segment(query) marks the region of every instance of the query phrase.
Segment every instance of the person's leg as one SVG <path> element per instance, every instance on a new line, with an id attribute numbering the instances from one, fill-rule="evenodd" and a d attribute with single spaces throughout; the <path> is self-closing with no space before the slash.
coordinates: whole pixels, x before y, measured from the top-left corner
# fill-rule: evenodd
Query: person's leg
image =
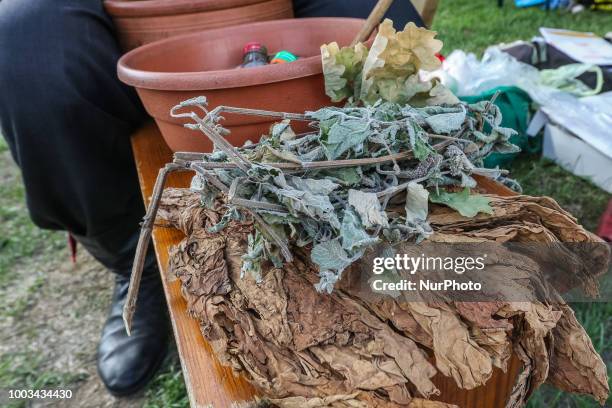
<path id="1" fill-rule="evenodd" d="M 139 223 L 144 212 L 129 140 L 130 133 L 145 120 L 145 114 L 134 91 L 118 81 L 116 74 L 116 64 L 120 52 L 114 37 L 112 23 L 104 11 L 101 0 L 1 0 L 0 5 L 0 131 L 8 142 L 12 155 L 22 171 L 28 207 L 33 221 L 42 228 L 69 230 L 97 260 L 118 275 L 112 311 L 103 333 L 99 351 L 99 370 L 102 378 L 112 392 L 119 394 L 132 392 L 146 382 L 159 364 L 166 346 L 165 333 L 166 328 L 165 303 L 152 251 L 149 257 L 136 318 L 138 329 L 128 339 L 121 321 L 120 311 L 124 300 L 139 230 Z"/>
<path id="2" fill-rule="evenodd" d="M 294 0 L 293 3 L 295 16 L 299 18 L 308 17 L 344 17 L 367 18 L 377 2 L 377 0 Z M 413 21 L 417 26 L 424 27 L 423 21 L 410 1 L 398 1 L 393 2 L 385 16 L 394 21 L 394 25 L 396 29 L 403 29 L 406 23 Z"/>

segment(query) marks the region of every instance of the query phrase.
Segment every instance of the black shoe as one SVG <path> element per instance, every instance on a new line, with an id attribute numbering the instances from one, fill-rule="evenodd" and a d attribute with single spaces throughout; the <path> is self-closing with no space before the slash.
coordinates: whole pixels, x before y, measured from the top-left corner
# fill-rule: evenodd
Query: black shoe
<path id="1" fill-rule="evenodd" d="M 126 396 L 138 392 L 151 380 L 161 365 L 167 352 L 170 330 L 166 304 L 161 281 L 159 274 L 155 273 L 144 274 L 140 286 L 136 310 L 132 324 L 131 336 L 127 335 L 122 317 L 123 306 L 126 300 L 129 284 L 129 278 L 124 276 L 117 276 L 111 309 L 108 319 L 103 329 L 98 351 L 97 361 L 98 373 L 110 393 L 116 396 Z"/>

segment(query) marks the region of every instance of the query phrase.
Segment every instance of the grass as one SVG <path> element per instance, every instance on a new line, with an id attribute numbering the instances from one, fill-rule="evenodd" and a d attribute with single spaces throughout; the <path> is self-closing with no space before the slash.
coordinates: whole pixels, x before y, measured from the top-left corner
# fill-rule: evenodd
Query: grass
<path id="1" fill-rule="evenodd" d="M 27 288 L 25 295 L 19 297 L 13 301 L 0 305 L 0 311 L 3 315 L 15 318 L 21 317 L 36 301 L 36 292 L 43 287 L 45 280 L 44 275 L 37 275 L 33 283 Z"/>
<path id="2" fill-rule="evenodd" d="M 148 387 L 146 394 L 147 399 L 143 408 L 181 408 L 189 406 L 186 389 L 180 365 L 174 358 L 169 365 L 162 373 L 158 375 Z"/>
<path id="3" fill-rule="evenodd" d="M 503 9 L 498 9 L 494 0 L 443 0 L 440 5 L 433 27 L 445 43 L 443 52 L 447 54 L 456 48 L 481 54 L 487 46 L 492 44 L 530 38 L 538 33 L 538 27 L 544 26 L 593 31 L 602 34 L 611 29 L 609 14 L 586 12 L 574 15 L 561 11 L 543 11 L 539 9 L 516 9 L 510 0 Z M 522 156 L 512 165 L 511 172 L 522 184 L 527 194 L 552 196 L 565 208 L 572 212 L 589 230 L 594 230 L 610 196 L 587 181 L 574 176 L 548 161 L 532 156 Z M 2 181 L 0 185 L 0 289 L 10 278 L 10 269 L 34 254 L 52 254 L 64 245 L 63 234 L 39 230 L 30 221 L 24 207 L 24 190 L 18 178 Z M 0 385 L 5 386 L 15 384 L 44 388 L 73 382 L 69 374 L 47 370 L 34 352 L 21 355 L 16 355 L 0 362 Z M 573 305 L 576 315 L 589 334 L 597 350 L 609 360 L 612 353 L 612 303 L 594 303 Z M 157 376 L 147 389 L 145 407 L 188 407 L 186 391 L 179 364 L 174 359 L 167 368 Z M 569 395 L 544 386 L 530 401 L 530 407 L 593 407 L 598 406 L 589 398 Z M 21 302 L 0 311 L 3 314 L 19 315 L 28 304 Z M 9 148 L 0 136 L 0 154 Z"/>
<path id="4" fill-rule="evenodd" d="M 8 150 L 8 145 L 3 137 L 0 137 L 0 153 L 2 153 Z"/>
<path id="5" fill-rule="evenodd" d="M 578 14 L 572 14 L 563 10 L 555 10 L 545 11 L 538 8 L 532 8 L 522 9 L 516 8 L 511 0 L 506 0 L 503 9 L 498 8 L 495 0 L 442 0 L 432 26 L 438 32 L 438 36 L 444 43 L 443 53 L 447 54 L 455 49 L 459 49 L 480 54 L 490 45 L 503 42 L 508 43 L 517 40 L 528 40 L 539 34 L 538 30 L 540 26 L 589 31 L 602 35 L 611 30 L 610 13 L 586 11 Z"/>
<path id="6" fill-rule="evenodd" d="M 0 185 L 0 296 L 4 299 L 0 304 L 0 314 L 4 317 L 18 319 L 36 301 L 35 292 L 45 283 L 45 276 L 38 271 L 31 271 L 35 275 L 26 290 L 25 295 L 9 300 L 7 284 L 11 283 L 12 274 L 17 265 L 28 263 L 34 255 L 43 259 L 56 255 L 58 249 L 64 247 L 63 233 L 39 230 L 30 220 L 25 205 L 25 192 L 19 176 L 13 172 L 4 172 Z M 81 376 L 47 367 L 47 363 L 39 352 L 24 345 L 25 351 L 13 354 L 3 353 L 0 360 L 0 391 L 17 387 L 21 389 L 42 389 L 57 388 L 80 381 Z M 15 400 L 5 406 L 9 408 L 18 408 L 25 407 L 27 403 L 25 400 Z M 6 141 L 0 136 L 0 154 L 4 154 L 8 149 Z M 0 165 L 13 165 L 3 161 Z"/>
<path id="7" fill-rule="evenodd" d="M 28 259 L 33 255 L 51 255 L 59 249 L 64 247 L 64 233 L 41 230 L 32 223 L 25 208 L 25 192 L 19 176 L 14 177 L 9 176 L 5 179 L 0 181 L 0 289 L 4 286 L 10 278 L 10 271 L 17 263 Z M 5 140 L 0 136 L 0 153 L 8 149 Z"/>
<path id="8" fill-rule="evenodd" d="M 67 385 L 74 384 L 84 378 L 82 375 L 65 372 L 60 372 L 56 370 L 47 368 L 44 359 L 34 350 L 28 350 L 18 354 L 7 355 L 0 362 L 0 377 L 1 391 L 9 389 L 44 390 L 45 389 L 65 389 Z M 25 408 L 29 404 L 28 400 L 13 400 L 4 407 L 8 408 Z"/>
<path id="9" fill-rule="evenodd" d="M 573 214 L 584 227 L 591 231 L 595 231 L 599 222 L 600 217 L 604 210 L 611 196 L 585 179 L 577 177 L 558 166 L 554 162 L 532 155 L 521 156 L 510 167 L 511 175 L 519 180 L 526 195 L 546 195 L 555 198 L 561 206 Z"/>

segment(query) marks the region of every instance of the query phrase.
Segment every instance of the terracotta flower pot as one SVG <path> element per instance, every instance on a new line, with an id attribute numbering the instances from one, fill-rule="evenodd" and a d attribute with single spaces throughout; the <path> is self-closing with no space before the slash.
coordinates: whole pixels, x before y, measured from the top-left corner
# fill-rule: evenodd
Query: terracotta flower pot
<path id="1" fill-rule="evenodd" d="M 120 43 L 124 50 L 128 51 L 141 45 L 173 36 L 217 28 L 259 21 L 292 18 L 293 13 L 291 0 L 144 0 L 136 1 L 114 0 L 106 0 L 104 4 L 107 11 L 112 17 L 118 33 Z"/>
<path id="2" fill-rule="evenodd" d="M 119 78 L 126 83 L 135 87 L 148 112 L 154 117 L 167 143 L 173 151 L 183 151 L 206 152 L 211 150 L 212 145 L 204 135 L 184 128 L 185 121 L 171 118 L 169 114 L 170 109 L 183 100 L 202 95 L 207 97 L 210 109 L 220 105 L 254 108 L 288 112 L 304 112 L 332 104 L 325 93 L 320 56 L 320 44 L 336 41 L 341 45 L 348 44 L 364 23 L 362 19 L 336 18 L 309 18 L 271 21 L 224 28 L 176 37 L 143 46 L 124 55 L 118 63 Z M 270 53 L 285 49 L 301 57 L 296 62 L 249 68 L 236 68 L 242 61 L 242 46 L 249 41 L 258 41 L 267 46 Z M 241 145 L 247 140 L 257 141 L 261 135 L 267 132 L 271 123 L 269 118 L 224 114 L 225 120 L 222 124 L 232 132 L 227 139 L 235 145 Z"/>

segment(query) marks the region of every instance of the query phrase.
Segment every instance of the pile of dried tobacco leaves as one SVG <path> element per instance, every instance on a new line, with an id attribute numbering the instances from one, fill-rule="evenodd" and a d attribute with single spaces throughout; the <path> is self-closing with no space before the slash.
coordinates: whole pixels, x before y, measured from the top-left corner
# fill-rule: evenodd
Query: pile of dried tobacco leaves
<path id="1" fill-rule="evenodd" d="M 439 84 L 420 80 L 418 69 L 434 69 L 439 63 L 434 54 L 442 47 L 434 33 L 410 25 L 397 34 L 386 20 L 369 50 L 362 44 L 341 50 L 335 43 L 321 47 L 327 92 L 335 102 L 348 98 L 346 107 L 330 107 L 303 114 L 268 112 L 235 108 L 207 109 L 204 97 L 187 101 L 174 108 L 171 115 L 190 118 L 196 123 L 188 126 L 203 131 L 215 144 L 215 152 L 175 159 L 196 172 L 190 190 L 166 190 L 159 216 L 188 236 L 171 254 L 170 272 L 180 278 L 190 314 L 199 320 L 205 337 L 211 342 L 219 358 L 239 371 L 274 403 L 283 407 L 315 407 L 450 406 L 427 400 L 441 394 L 431 378 L 438 372 L 453 379 L 459 388 L 471 389 L 486 383 L 496 366 L 505 370 L 513 353 L 523 362 L 523 368 L 506 406 L 522 407 L 533 390 L 546 381 L 568 391 L 590 394 L 603 403 L 608 395 L 606 368 L 570 308 L 559 298 L 558 302 L 470 302 L 400 303 L 392 298 L 364 298 L 351 291 L 351 271 L 368 249 L 380 243 L 400 245 L 428 240 L 435 242 L 592 242 L 597 240 L 551 199 L 521 196 L 507 197 L 477 194 L 474 175 L 490 177 L 518 189 L 502 170 L 482 168 L 483 159 L 491 152 L 516 152 L 508 140 L 515 131 L 501 127 L 501 113 L 493 103 L 463 104 Z M 219 115 L 223 112 L 276 116 L 281 120 L 258 143 L 235 148 L 225 141 Z M 296 135 L 289 120 L 309 121 L 312 132 Z M 601 270 L 581 271 L 586 287 Z M 533 288 L 523 282 L 510 282 L 529 296 Z M 525 261 L 525 277 L 533 271 L 537 262 Z M 182 111 L 202 108 L 205 118 Z"/>

